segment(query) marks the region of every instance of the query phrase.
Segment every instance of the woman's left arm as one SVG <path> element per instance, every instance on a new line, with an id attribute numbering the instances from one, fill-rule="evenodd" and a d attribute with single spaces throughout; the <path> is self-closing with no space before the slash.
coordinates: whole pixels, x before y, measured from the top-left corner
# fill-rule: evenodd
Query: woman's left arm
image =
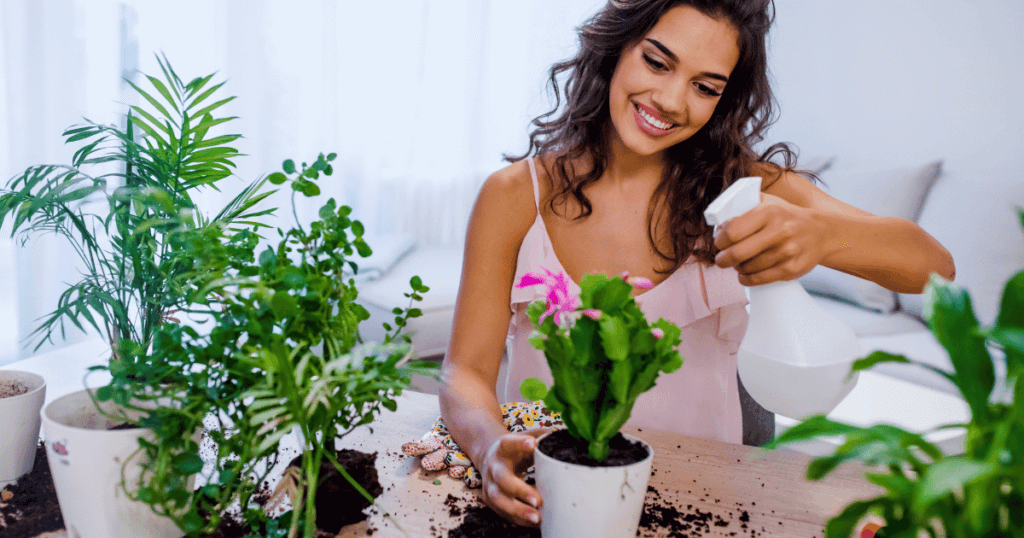
<path id="1" fill-rule="evenodd" d="M 950 280 L 954 279 L 955 269 L 952 257 L 942 245 L 912 221 L 893 217 L 879 217 L 833 198 L 798 174 L 784 171 L 773 180 L 765 179 L 762 188 L 762 201 L 759 206 L 721 227 L 715 237 L 715 244 L 720 250 L 715 263 L 722 267 L 735 267 L 740 274 L 740 283 L 747 286 L 798 278 L 819 264 L 875 282 L 891 290 L 904 293 L 921 293 L 932 272 Z"/>

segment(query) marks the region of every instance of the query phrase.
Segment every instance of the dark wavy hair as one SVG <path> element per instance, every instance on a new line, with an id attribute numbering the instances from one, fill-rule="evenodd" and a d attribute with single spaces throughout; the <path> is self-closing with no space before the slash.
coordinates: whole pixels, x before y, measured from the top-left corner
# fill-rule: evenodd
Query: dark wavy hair
<path id="1" fill-rule="evenodd" d="M 704 221 L 703 212 L 711 201 L 734 181 L 747 175 L 779 174 L 783 170 L 793 170 L 797 154 L 786 143 L 775 144 L 759 155 L 753 149 L 773 120 L 774 99 L 768 82 L 766 36 L 775 14 L 773 0 L 610 0 L 606 6 L 578 29 L 580 48 L 575 57 L 551 66 L 548 83 L 554 94 L 554 108 L 533 120 L 527 152 L 521 156 L 504 156 L 512 163 L 534 155 L 553 154 L 554 195 L 548 201 L 553 212 L 572 195 L 582 209 L 576 220 L 591 215 L 592 206 L 582 190 L 601 177 L 608 164 L 608 145 L 605 128 L 610 120 L 608 100 L 611 79 L 622 52 L 642 39 L 668 10 L 679 5 L 690 5 L 711 18 L 727 20 L 738 31 L 740 56 L 711 119 L 695 135 L 667 149 L 665 173 L 648 207 L 648 233 L 651 244 L 661 257 L 678 267 L 692 255 L 704 263 L 712 264 L 717 250 L 713 247 L 712 230 Z M 673 251 L 661 252 L 654 240 L 654 212 L 662 200 L 668 204 L 667 220 Z M 585 173 L 577 175 L 572 162 L 588 162 Z M 562 93 L 558 78 L 567 75 L 564 85 L 565 106 L 560 111 Z M 781 156 L 782 164 L 768 164 Z"/>

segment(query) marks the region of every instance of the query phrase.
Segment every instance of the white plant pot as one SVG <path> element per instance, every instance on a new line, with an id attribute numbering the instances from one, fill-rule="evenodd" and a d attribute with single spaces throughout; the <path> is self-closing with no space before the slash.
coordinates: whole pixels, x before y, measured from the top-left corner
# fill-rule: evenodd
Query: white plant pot
<path id="1" fill-rule="evenodd" d="M 41 412 L 48 459 L 68 538 L 105 538 L 122 537 L 145 538 L 180 538 L 184 533 L 169 519 L 155 514 L 147 503 L 130 500 L 122 488 L 122 477 L 129 486 L 135 483 L 140 473 L 138 439 L 142 436 L 153 439 L 151 432 L 145 429 L 107 430 L 122 422 L 110 420 L 98 411 L 86 390 L 81 390 L 52 401 Z M 102 402 L 104 410 L 110 412 L 116 409 L 116 403 Z M 123 464 L 130 459 L 129 466 Z"/>
<path id="2" fill-rule="evenodd" d="M 628 440 L 641 442 L 648 451 L 648 458 L 629 465 L 613 467 L 592 467 L 563 462 L 545 454 L 538 448 L 534 452 L 534 459 L 537 488 L 543 500 L 541 510 L 541 532 L 544 537 L 634 538 L 637 532 L 653 461 L 653 449 L 641 440 L 624 435 Z"/>
<path id="3" fill-rule="evenodd" d="M 19 382 L 29 388 L 28 392 L 15 396 L 0 399 L 0 489 L 32 471 L 40 432 L 40 410 L 45 399 L 46 385 L 44 378 L 34 373 L 12 370 L 0 370 L 0 382 Z"/>

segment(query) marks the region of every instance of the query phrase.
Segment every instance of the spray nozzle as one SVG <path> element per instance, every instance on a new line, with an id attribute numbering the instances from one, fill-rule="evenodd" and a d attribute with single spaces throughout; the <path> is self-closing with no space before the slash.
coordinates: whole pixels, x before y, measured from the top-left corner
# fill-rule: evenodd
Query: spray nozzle
<path id="1" fill-rule="evenodd" d="M 705 221 L 710 225 L 715 226 L 723 224 L 731 219 L 743 214 L 757 206 L 760 202 L 760 194 L 762 178 L 758 177 L 744 177 L 732 184 L 713 201 L 704 212 Z"/>

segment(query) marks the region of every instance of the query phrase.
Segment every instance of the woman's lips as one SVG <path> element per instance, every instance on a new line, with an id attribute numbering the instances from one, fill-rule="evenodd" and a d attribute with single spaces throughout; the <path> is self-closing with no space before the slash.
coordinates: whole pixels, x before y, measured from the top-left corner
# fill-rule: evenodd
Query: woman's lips
<path id="1" fill-rule="evenodd" d="M 640 129 L 647 134 L 653 137 L 659 137 L 664 136 L 672 132 L 677 126 L 677 125 L 666 122 L 659 117 L 656 111 L 651 110 L 647 107 L 638 103 L 633 103 L 633 109 L 635 121 Z M 668 126 L 666 129 L 658 125 Z"/>

